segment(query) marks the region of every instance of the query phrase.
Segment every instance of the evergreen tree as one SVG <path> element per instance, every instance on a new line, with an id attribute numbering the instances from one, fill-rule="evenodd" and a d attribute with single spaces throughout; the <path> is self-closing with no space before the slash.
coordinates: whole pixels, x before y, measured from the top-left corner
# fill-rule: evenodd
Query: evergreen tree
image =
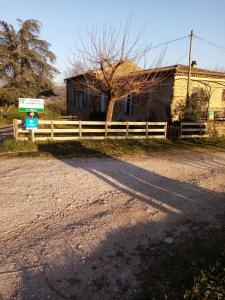
<path id="1" fill-rule="evenodd" d="M 31 19 L 26 21 L 18 20 L 19 26 L 18 32 L 11 24 L 0 20 L 0 103 L 14 103 L 20 97 L 37 97 L 42 95 L 51 93 L 53 85 L 52 81 L 54 76 L 58 71 L 52 65 L 56 59 L 54 53 L 49 50 L 50 44 L 46 41 L 39 38 L 41 25 L 39 21 Z"/>

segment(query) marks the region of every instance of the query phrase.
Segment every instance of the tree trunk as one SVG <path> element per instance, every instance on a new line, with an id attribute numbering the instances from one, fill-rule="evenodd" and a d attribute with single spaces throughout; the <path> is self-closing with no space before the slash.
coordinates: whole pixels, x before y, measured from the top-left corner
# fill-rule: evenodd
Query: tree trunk
<path id="1" fill-rule="evenodd" d="M 106 120 L 107 122 L 111 122 L 112 121 L 113 113 L 114 109 L 115 101 L 114 99 L 110 99 L 108 102 L 107 112 L 106 116 Z"/>

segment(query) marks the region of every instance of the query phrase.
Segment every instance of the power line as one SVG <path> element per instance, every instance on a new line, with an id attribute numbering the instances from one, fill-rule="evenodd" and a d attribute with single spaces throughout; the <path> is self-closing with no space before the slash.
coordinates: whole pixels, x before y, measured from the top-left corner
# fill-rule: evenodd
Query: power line
<path id="1" fill-rule="evenodd" d="M 185 36 L 172 40 L 162 43 L 159 44 L 151 48 L 151 50 L 164 46 L 166 46 L 171 43 L 184 39 L 188 38 L 190 35 L 186 36 Z"/>
<path id="2" fill-rule="evenodd" d="M 221 50 L 225 51 L 225 47 L 223 46 L 218 45 L 212 42 L 198 36 L 194 35 L 194 37 L 204 42 L 209 44 L 210 45 L 215 47 Z"/>

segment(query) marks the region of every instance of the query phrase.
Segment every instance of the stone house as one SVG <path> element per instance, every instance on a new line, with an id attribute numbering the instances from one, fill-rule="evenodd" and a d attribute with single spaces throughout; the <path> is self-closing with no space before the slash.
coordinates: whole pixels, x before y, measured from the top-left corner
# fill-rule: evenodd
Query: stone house
<path id="1" fill-rule="evenodd" d="M 144 70 L 131 68 L 127 68 L 124 72 L 125 75 L 131 72 L 143 72 L 151 76 L 160 76 L 161 80 L 148 94 L 136 95 L 130 95 L 122 101 L 116 102 L 113 115 L 113 121 L 172 121 L 181 120 L 187 118 L 186 109 L 187 93 L 188 71 L 188 65 L 176 65 Z M 190 105 L 191 109 L 188 118 L 199 119 L 212 119 L 216 118 L 225 119 L 225 73 L 198 68 L 193 61 L 191 69 L 191 92 Z M 107 97 L 103 94 L 96 96 L 89 94 L 87 90 L 78 89 L 75 84 L 77 80 L 82 78 L 83 74 L 65 79 L 67 90 L 67 114 L 77 116 L 81 120 L 104 120 L 107 108 Z"/>

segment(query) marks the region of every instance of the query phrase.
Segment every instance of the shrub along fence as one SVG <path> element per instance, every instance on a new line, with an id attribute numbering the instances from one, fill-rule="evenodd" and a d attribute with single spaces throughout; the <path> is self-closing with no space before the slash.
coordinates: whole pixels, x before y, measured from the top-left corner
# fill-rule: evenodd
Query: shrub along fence
<path id="1" fill-rule="evenodd" d="M 38 120 L 38 129 L 32 130 L 26 130 L 22 120 L 14 120 L 14 136 L 16 140 L 26 140 L 31 139 L 34 141 L 46 141 L 44 140 L 60 141 L 86 139 L 100 140 L 101 139 L 167 139 L 171 139 L 203 137 L 207 137 L 207 123 L 182 122 L 175 125 L 177 126 L 170 125 L 166 122 L 113 122 L 91 121 L 78 121 L 56 120 Z"/>

